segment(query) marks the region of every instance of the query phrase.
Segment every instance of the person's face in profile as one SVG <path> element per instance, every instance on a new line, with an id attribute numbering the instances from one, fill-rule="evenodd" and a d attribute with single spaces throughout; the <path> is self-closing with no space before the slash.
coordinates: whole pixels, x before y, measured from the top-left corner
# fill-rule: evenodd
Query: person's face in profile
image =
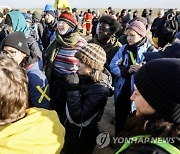
<path id="1" fill-rule="evenodd" d="M 91 68 L 83 63 L 79 60 L 78 61 L 77 65 L 78 69 L 77 73 L 80 75 L 89 75 L 92 70 Z"/>
<path id="2" fill-rule="evenodd" d="M 136 86 L 134 86 L 134 91 L 131 97 L 130 98 L 131 100 L 135 102 L 136 108 L 136 116 L 149 115 L 151 115 L 155 113 L 155 111 L 148 103 L 143 97 L 138 90 Z"/>

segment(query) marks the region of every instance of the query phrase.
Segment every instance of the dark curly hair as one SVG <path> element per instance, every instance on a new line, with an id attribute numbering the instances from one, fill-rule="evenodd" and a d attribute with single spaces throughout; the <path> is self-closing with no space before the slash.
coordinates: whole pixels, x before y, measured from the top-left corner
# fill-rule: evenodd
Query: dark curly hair
<path id="1" fill-rule="evenodd" d="M 109 25 L 110 27 L 110 31 L 111 29 L 112 34 L 114 34 L 118 31 L 120 27 L 120 23 L 115 19 L 111 16 L 109 15 L 104 15 L 99 18 L 99 23 L 105 23 Z"/>

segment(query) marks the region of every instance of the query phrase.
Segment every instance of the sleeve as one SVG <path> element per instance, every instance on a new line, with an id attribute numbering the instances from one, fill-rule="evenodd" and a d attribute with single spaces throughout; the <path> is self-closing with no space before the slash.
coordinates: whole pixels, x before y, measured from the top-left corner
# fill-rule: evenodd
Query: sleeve
<path id="1" fill-rule="evenodd" d="M 121 72 L 119 67 L 119 63 L 121 63 L 122 59 L 122 53 L 126 45 L 125 45 L 121 47 L 114 56 L 111 61 L 109 67 L 110 67 L 110 71 L 115 75 L 119 77 L 121 76 Z"/>
<path id="2" fill-rule="evenodd" d="M 43 28 L 42 24 L 38 24 L 38 33 L 41 40 L 42 40 L 43 34 Z"/>
<path id="3" fill-rule="evenodd" d="M 31 102 L 33 106 L 41 108 L 50 109 L 50 105 L 49 101 L 50 103 L 49 90 L 49 85 L 47 79 L 43 73 L 43 72 L 40 71 L 35 73 L 33 72 L 32 71 L 29 75 L 28 73 L 28 85 L 30 98 L 30 102 Z"/>
<path id="4" fill-rule="evenodd" d="M 92 89 L 89 91 L 87 96 L 82 98 L 82 97 L 79 90 L 73 91 L 67 91 L 67 105 L 69 112 L 70 115 L 74 122 L 78 123 L 79 124 L 84 122 L 87 120 L 100 110 L 101 110 L 105 107 L 108 97 L 109 93 L 109 89 L 108 88 L 101 85 L 96 85 L 90 88 Z"/>
<path id="5" fill-rule="evenodd" d="M 30 41 L 29 48 L 33 53 L 36 53 L 39 58 L 42 59 L 42 52 L 39 47 L 38 43 L 36 42 L 35 38 L 31 37 L 30 36 L 29 43 Z"/>

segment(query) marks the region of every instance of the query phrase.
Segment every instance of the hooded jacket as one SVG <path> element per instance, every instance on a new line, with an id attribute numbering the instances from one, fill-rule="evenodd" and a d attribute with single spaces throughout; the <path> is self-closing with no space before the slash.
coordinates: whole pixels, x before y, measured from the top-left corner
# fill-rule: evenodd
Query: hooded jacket
<path id="1" fill-rule="evenodd" d="M 49 105 L 50 100 L 49 95 L 49 86 L 47 78 L 43 72 L 42 71 L 42 61 L 39 61 L 36 55 L 35 54 L 33 55 L 31 51 L 31 56 L 29 61 L 29 65 L 26 67 L 26 71 L 28 78 L 28 86 L 30 98 L 30 105 L 32 106 L 39 107 L 47 109 L 50 109 L 50 103 Z"/>
<path id="2" fill-rule="evenodd" d="M 23 32 L 25 35 L 26 36 L 29 48 L 32 52 L 36 53 L 39 58 L 42 59 L 42 53 L 40 49 L 39 48 L 38 44 L 35 39 L 36 38 L 33 38 L 30 34 L 30 29 L 28 27 L 25 19 L 21 12 L 17 11 L 12 11 L 8 13 L 9 16 L 11 20 L 12 26 L 14 32 L 19 31 Z"/>
<path id="3" fill-rule="evenodd" d="M 65 130 L 64 128 L 60 123 L 57 115 L 55 111 L 51 111 L 43 109 L 33 108 L 31 108 L 26 110 L 26 116 L 23 118 L 13 123 L 8 124 L 3 126 L 0 126 L 0 153 L 17 154 L 21 153 L 22 154 L 32 154 L 39 153 L 37 154 L 47 153 L 51 154 L 60 153 L 63 147 L 64 143 Z"/>

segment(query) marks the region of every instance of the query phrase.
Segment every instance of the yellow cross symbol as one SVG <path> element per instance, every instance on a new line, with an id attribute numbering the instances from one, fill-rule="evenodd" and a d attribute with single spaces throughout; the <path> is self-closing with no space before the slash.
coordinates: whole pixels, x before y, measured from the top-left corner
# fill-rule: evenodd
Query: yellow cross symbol
<path id="1" fill-rule="evenodd" d="M 36 87 L 41 94 L 42 94 L 38 101 L 40 103 L 41 103 L 44 97 L 49 101 L 50 101 L 50 97 L 46 95 L 46 92 L 49 85 L 47 85 L 44 90 L 43 92 L 43 90 L 40 86 L 36 86 Z"/>

